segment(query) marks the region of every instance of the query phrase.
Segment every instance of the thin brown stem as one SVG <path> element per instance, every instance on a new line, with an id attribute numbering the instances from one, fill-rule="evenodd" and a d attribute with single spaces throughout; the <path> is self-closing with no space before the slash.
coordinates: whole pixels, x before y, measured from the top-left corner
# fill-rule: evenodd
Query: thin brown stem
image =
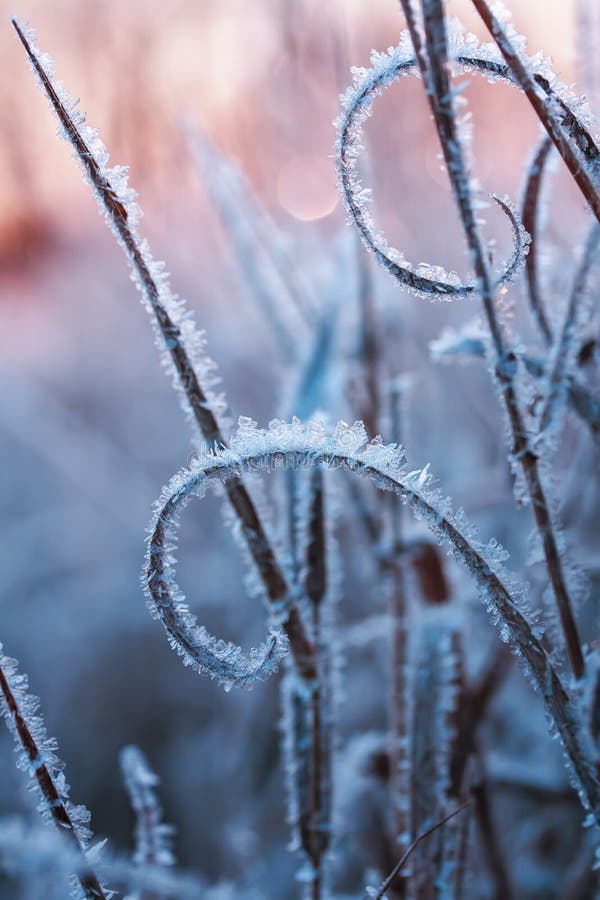
<path id="1" fill-rule="evenodd" d="M 521 214 L 523 226 L 530 235 L 531 241 L 525 263 L 525 269 L 530 307 L 546 346 L 550 345 L 552 341 L 552 331 L 546 313 L 540 290 L 537 247 L 539 231 L 539 212 L 542 182 L 545 169 L 552 147 L 552 142 L 548 137 L 544 137 L 536 150 L 528 171 L 521 208 Z"/>
<path id="2" fill-rule="evenodd" d="M 436 127 L 480 288 L 480 293 L 496 359 L 495 373 L 510 426 L 513 440 L 512 455 L 522 469 L 537 528 L 542 542 L 547 568 L 557 605 L 569 660 L 575 677 L 580 679 L 584 672 L 584 658 L 547 500 L 540 476 L 537 457 L 530 448 L 525 425 L 518 402 L 514 380 L 516 360 L 508 349 L 494 303 L 493 288 L 485 252 L 479 233 L 468 178 L 456 125 L 449 74 L 444 10 L 442 0 L 423 0 L 426 56 L 423 49 L 423 42 L 410 0 L 400 0 L 406 16 Z"/>
<path id="3" fill-rule="evenodd" d="M 600 196 L 593 181 L 584 163 L 570 143 L 548 102 L 538 94 L 534 79 L 526 64 L 510 40 L 502 24 L 493 13 L 486 0 L 472 0 L 473 4 L 492 36 L 518 83 L 524 92 L 552 141 L 569 169 L 572 176 L 596 217 L 600 223 Z"/>
<path id="4" fill-rule="evenodd" d="M 421 833 L 410 845 L 398 862 L 388 877 L 381 886 L 373 900 L 381 900 L 389 889 L 402 870 L 410 856 L 421 842 L 446 824 L 450 820 L 461 812 L 472 802 L 468 800 L 454 810 L 434 825 Z"/>
<path id="5" fill-rule="evenodd" d="M 459 796 L 463 786 L 464 776 L 467 764 L 476 747 L 476 737 L 478 729 L 488 710 L 497 692 L 501 688 L 512 661 L 512 657 L 504 645 L 499 645 L 490 662 L 475 684 L 465 688 L 459 709 L 458 725 L 450 763 L 450 796 Z"/>
<path id="6" fill-rule="evenodd" d="M 352 479 L 346 479 L 346 484 L 350 499 L 354 507 L 354 513 L 371 545 L 377 548 L 382 536 L 383 527 L 380 519 L 377 515 L 371 508 L 368 501 L 361 491 L 359 485 Z"/>
<path id="7" fill-rule="evenodd" d="M 137 236 L 129 221 L 127 210 L 117 196 L 54 87 L 52 82 L 17 21 L 11 20 L 61 125 L 106 211 L 107 217 L 118 235 L 139 281 L 143 293 L 150 305 L 170 355 L 193 416 L 207 444 L 212 448 L 225 447 L 227 443 L 186 349 L 180 329 L 172 320 L 162 301 L 157 281 L 151 271 Z M 282 604 L 290 594 L 282 569 L 269 542 L 250 495 L 240 479 L 235 479 L 225 488 L 230 502 L 238 518 L 251 555 L 258 570 L 270 604 Z M 283 626 L 288 637 L 296 666 L 302 677 L 312 679 L 315 675 L 314 649 L 308 637 L 296 607 L 292 605 Z"/>
<path id="8" fill-rule="evenodd" d="M 13 722 L 15 731 L 29 762 L 45 805 L 57 830 L 72 848 L 83 855 L 85 850 L 78 835 L 77 830 L 61 794 L 49 769 L 43 760 L 43 755 L 24 717 L 21 713 L 18 703 L 2 666 L 0 664 L 0 691 Z M 90 867 L 86 866 L 84 870 L 77 878 L 87 900 L 108 900 L 98 878 Z"/>

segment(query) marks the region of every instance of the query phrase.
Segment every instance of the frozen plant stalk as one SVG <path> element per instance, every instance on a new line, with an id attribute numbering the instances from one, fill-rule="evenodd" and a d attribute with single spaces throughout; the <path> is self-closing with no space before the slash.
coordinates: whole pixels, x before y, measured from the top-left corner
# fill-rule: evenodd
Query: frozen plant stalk
<path id="1" fill-rule="evenodd" d="M 209 448 L 226 447 L 226 440 L 220 423 L 225 409 L 225 399 L 213 391 L 216 381 L 213 362 L 204 354 L 204 342 L 182 300 L 172 293 L 163 264 L 153 259 L 147 242 L 139 237 L 137 227 L 141 212 L 135 201 L 135 193 L 128 187 L 125 167 L 108 167 L 108 154 L 95 129 L 89 127 L 62 85 L 54 79 L 51 61 L 36 48 L 34 34 L 13 19 L 12 23 L 26 51 L 32 68 L 59 122 L 61 135 L 71 144 L 84 174 L 94 191 L 110 228 L 128 256 L 135 281 L 155 325 L 159 345 L 163 348 L 163 361 L 182 397 L 183 405 Z M 301 674 L 309 679 L 314 676 L 314 651 L 307 636 L 298 611 L 289 601 L 289 588 L 248 491 L 239 479 L 233 479 L 225 488 L 270 604 L 286 610 L 282 626 L 288 637 L 296 666 Z"/>
<path id="2" fill-rule="evenodd" d="M 126 788 L 136 816 L 134 864 L 139 867 L 168 867 L 173 865 L 175 861 L 171 846 L 173 827 L 162 822 L 162 811 L 155 794 L 155 789 L 159 782 L 157 775 L 151 770 L 145 757 L 139 748 L 132 745 L 124 748 L 120 755 L 121 767 Z M 128 900 L 162 900 L 160 893 L 145 890 L 130 896 Z"/>
<path id="3" fill-rule="evenodd" d="M 18 755 L 18 767 L 29 773 L 32 785 L 39 798 L 38 808 L 45 821 L 53 824 L 68 846 L 84 857 L 90 847 L 91 833 L 89 829 L 90 815 L 85 807 L 73 805 L 69 799 L 69 788 L 63 772 L 64 765 L 56 754 L 57 744 L 54 739 L 48 738 L 42 717 L 39 713 L 39 699 L 29 693 L 27 676 L 19 673 L 17 661 L 4 655 L 0 643 L 0 710 L 14 738 Z M 90 900 L 110 900 L 114 893 L 104 888 L 91 866 L 87 866 L 74 877 L 75 887 L 73 896 Z"/>
<path id="4" fill-rule="evenodd" d="M 454 108 L 454 97 L 450 83 L 448 61 L 449 57 L 443 0 L 424 0 L 422 28 L 410 0 L 400 0 L 406 17 L 415 53 L 438 134 L 479 286 L 479 291 L 492 342 L 494 374 L 510 427 L 512 440 L 511 457 L 513 464 L 522 470 L 529 498 L 544 551 L 547 569 L 556 601 L 568 656 L 573 673 L 578 680 L 584 673 L 584 658 L 562 561 L 546 494 L 541 480 L 537 456 L 531 447 L 527 428 L 519 404 L 515 382 L 517 360 L 507 343 L 494 300 L 494 288 L 476 218 L 474 196 L 463 154 Z"/>
<path id="5" fill-rule="evenodd" d="M 432 487 L 428 467 L 421 471 L 408 472 L 403 451 L 393 444 L 387 446 L 378 441 L 369 444 L 361 422 L 351 426 L 341 421 L 332 432 L 326 431 L 321 423 L 313 422 L 303 425 L 298 419 L 288 423 L 274 421 L 268 431 L 258 429 L 250 420 L 243 420 L 228 449 L 202 455 L 192 462 L 190 469 L 178 473 L 164 490 L 155 510 L 144 577 L 150 604 L 168 602 L 162 591 L 164 579 L 158 582 L 153 575 L 160 564 L 167 581 L 172 581 L 174 573 L 173 544 L 170 552 L 161 562 L 155 539 L 157 530 L 163 529 L 194 496 L 203 497 L 211 484 L 225 482 L 246 472 L 259 471 L 264 473 L 283 468 L 311 469 L 320 465 L 341 469 L 373 481 L 376 487 L 396 493 L 404 500 L 417 518 L 423 519 L 438 541 L 445 544 L 463 562 L 474 578 L 493 621 L 499 628 L 501 636 L 521 659 L 532 683 L 540 692 L 550 719 L 559 734 L 579 789 L 582 802 L 600 824 L 600 785 L 586 750 L 574 701 L 567 691 L 549 653 L 543 645 L 533 614 L 524 615 L 525 589 L 503 568 L 507 554 L 494 539 L 483 546 L 461 510 L 455 511 L 450 499 Z"/>

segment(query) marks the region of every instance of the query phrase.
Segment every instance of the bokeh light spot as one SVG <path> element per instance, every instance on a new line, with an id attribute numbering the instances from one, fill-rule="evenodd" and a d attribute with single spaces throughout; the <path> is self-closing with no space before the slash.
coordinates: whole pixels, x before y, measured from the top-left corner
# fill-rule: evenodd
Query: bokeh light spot
<path id="1" fill-rule="evenodd" d="M 280 205 L 295 218 L 302 221 L 313 221 L 324 218 L 333 212 L 338 202 L 335 171 L 332 161 L 328 158 L 309 155 L 299 155 L 291 158 L 280 169 L 277 180 L 277 194 Z"/>

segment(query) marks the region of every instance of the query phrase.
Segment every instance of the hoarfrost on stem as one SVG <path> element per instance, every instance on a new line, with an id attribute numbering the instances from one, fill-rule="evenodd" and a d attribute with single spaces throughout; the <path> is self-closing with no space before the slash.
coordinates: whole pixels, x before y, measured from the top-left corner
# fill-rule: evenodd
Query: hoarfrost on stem
<path id="1" fill-rule="evenodd" d="M 102 886 L 91 865 L 90 853 L 99 854 L 99 847 L 91 848 L 90 814 L 84 806 L 72 804 L 69 798 L 69 788 L 64 775 L 64 764 L 57 755 L 58 746 L 56 740 L 48 737 L 43 719 L 39 711 L 39 699 L 29 692 L 28 677 L 19 672 L 17 661 L 4 655 L 2 647 L 0 643 L 0 710 L 13 737 L 18 757 L 16 766 L 28 773 L 32 790 L 37 793 L 39 800 L 38 809 L 44 821 L 53 825 L 70 847 L 90 863 L 85 869 L 72 877 L 73 896 L 79 898 L 84 897 L 88 900 L 110 900 L 113 892 Z"/>
<path id="2" fill-rule="evenodd" d="M 543 698 L 550 719 L 559 734 L 583 802 L 600 821 L 600 786 L 582 746 L 578 717 L 573 702 L 541 641 L 535 615 L 527 610 L 524 587 L 505 568 L 506 552 L 494 539 L 483 545 L 461 509 L 455 510 L 452 501 L 434 486 L 428 469 L 408 472 L 403 448 L 377 440 L 367 443 L 363 424 L 339 422 L 333 430 L 326 430 L 322 422 L 303 423 L 294 418 L 290 424 L 275 419 L 266 430 L 257 427 L 251 419 L 243 419 L 230 447 L 217 452 L 200 454 L 187 470 L 182 470 L 163 491 L 150 527 L 149 549 L 143 579 L 153 612 L 162 619 L 173 645 L 188 663 L 231 686 L 239 673 L 242 685 L 273 671 L 279 659 L 264 659 L 253 667 L 240 657 L 241 650 L 207 639 L 205 629 L 195 632 L 186 606 L 179 610 L 180 599 L 174 585 L 172 564 L 162 558 L 175 549 L 173 523 L 180 507 L 193 496 L 203 496 L 210 483 L 224 483 L 246 471 L 267 473 L 284 468 L 306 469 L 321 465 L 342 469 L 372 480 L 377 488 L 397 493 L 418 519 L 422 519 L 440 543 L 445 543 L 473 575 L 488 611 L 501 636 L 523 662 L 526 673 Z M 227 672 L 223 667 L 232 660 L 234 671 Z M 165 545 L 165 530 L 170 536 Z M 201 637 L 196 647 L 196 633 Z M 274 652 L 282 645 L 275 643 Z"/>
<path id="3" fill-rule="evenodd" d="M 447 272 L 441 267 L 421 263 L 416 267 L 407 261 L 403 254 L 389 245 L 381 230 L 376 226 L 370 211 L 371 191 L 362 185 L 359 166 L 364 125 L 372 112 L 375 98 L 402 76 L 412 76 L 418 73 L 409 33 L 404 31 L 398 45 L 386 54 L 373 51 L 370 69 L 353 69 L 354 82 L 342 97 L 343 111 L 336 120 L 336 150 L 339 178 L 338 183 L 347 211 L 368 250 L 373 253 L 378 263 L 389 271 L 392 276 L 418 296 L 450 300 L 455 297 L 473 294 L 477 289 L 477 282 L 463 283 L 456 272 Z M 530 240 L 510 199 L 493 195 L 493 199 L 508 218 L 512 228 L 514 248 L 512 256 L 499 271 L 498 284 L 510 283 L 522 269 Z M 487 52 L 480 50 L 473 35 L 464 35 L 460 24 L 453 22 L 451 36 L 452 57 L 459 68 L 488 74 L 489 60 Z M 505 72 L 497 75 L 509 80 Z"/>

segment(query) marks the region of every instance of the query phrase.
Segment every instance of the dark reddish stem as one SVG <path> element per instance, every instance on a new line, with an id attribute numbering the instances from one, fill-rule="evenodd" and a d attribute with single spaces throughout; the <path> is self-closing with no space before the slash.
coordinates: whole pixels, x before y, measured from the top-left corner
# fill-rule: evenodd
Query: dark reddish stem
<path id="1" fill-rule="evenodd" d="M 552 331 L 545 310 L 541 294 L 539 280 L 537 246 L 539 227 L 539 213 L 541 190 L 544 172 L 552 147 L 552 142 L 548 137 L 544 137 L 535 153 L 528 172 L 521 208 L 521 215 L 524 229 L 531 235 L 531 241 L 526 259 L 526 276 L 528 288 L 528 294 L 531 310 L 547 347 L 552 343 Z"/>
<path id="2" fill-rule="evenodd" d="M 81 843 L 74 824 L 64 801 L 47 766 L 43 761 L 43 756 L 18 705 L 2 666 L 0 664 L 0 690 L 13 721 L 18 738 L 29 761 L 45 805 L 57 830 L 71 846 L 84 857 L 84 848 Z M 87 900 L 107 900 L 106 895 L 95 873 L 89 869 L 76 876 Z"/>
<path id="3" fill-rule="evenodd" d="M 420 834 L 410 845 L 404 854 L 398 862 L 375 896 L 373 900 L 381 900 L 387 892 L 404 867 L 408 859 L 421 842 L 447 823 L 450 820 L 464 810 L 469 804 L 471 800 L 468 800 L 430 828 Z"/>
<path id="4" fill-rule="evenodd" d="M 572 176 L 599 222 L 600 222 L 600 196 L 585 165 L 570 143 L 554 113 L 548 104 L 547 100 L 541 97 L 537 92 L 534 78 L 527 65 L 511 42 L 502 24 L 493 13 L 486 0 L 473 0 L 473 4 L 487 27 L 518 83 L 524 92 L 548 134 L 567 166 Z"/>
<path id="5" fill-rule="evenodd" d="M 405 13 L 452 185 L 467 241 L 480 287 L 480 292 L 496 358 L 495 374 L 509 421 L 513 440 L 512 455 L 522 469 L 537 528 L 542 542 L 548 574 L 553 588 L 570 664 L 576 678 L 580 679 L 584 672 L 584 658 L 547 500 L 540 476 L 537 457 L 529 445 L 526 427 L 519 406 L 514 380 L 517 360 L 507 347 L 494 302 L 493 287 L 472 201 L 471 190 L 456 126 L 449 73 L 444 11 L 442 0 L 423 0 L 425 40 L 424 44 L 410 0 L 399 0 Z"/>
<path id="6" fill-rule="evenodd" d="M 173 362 L 193 415 L 207 444 L 211 447 L 226 447 L 227 443 L 183 343 L 181 332 L 169 315 L 162 302 L 156 281 L 149 269 L 136 236 L 129 224 L 127 211 L 116 196 L 107 179 L 54 88 L 52 83 L 16 20 L 12 18 L 12 23 L 21 41 L 60 122 L 87 174 L 90 181 L 104 205 L 108 216 L 116 230 L 142 286 L 143 292 L 151 306 Z M 269 602 L 280 605 L 289 595 L 288 586 L 282 570 L 267 537 L 249 493 L 240 479 L 235 479 L 226 485 L 227 496 L 239 520 L 250 552 L 260 574 Z M 288 637 L 298 672 L 303 678 L 312 679 L 316 673 L 313 647 L 308 637 L 296 607 L 292 605 L 283 626 Z"/>

